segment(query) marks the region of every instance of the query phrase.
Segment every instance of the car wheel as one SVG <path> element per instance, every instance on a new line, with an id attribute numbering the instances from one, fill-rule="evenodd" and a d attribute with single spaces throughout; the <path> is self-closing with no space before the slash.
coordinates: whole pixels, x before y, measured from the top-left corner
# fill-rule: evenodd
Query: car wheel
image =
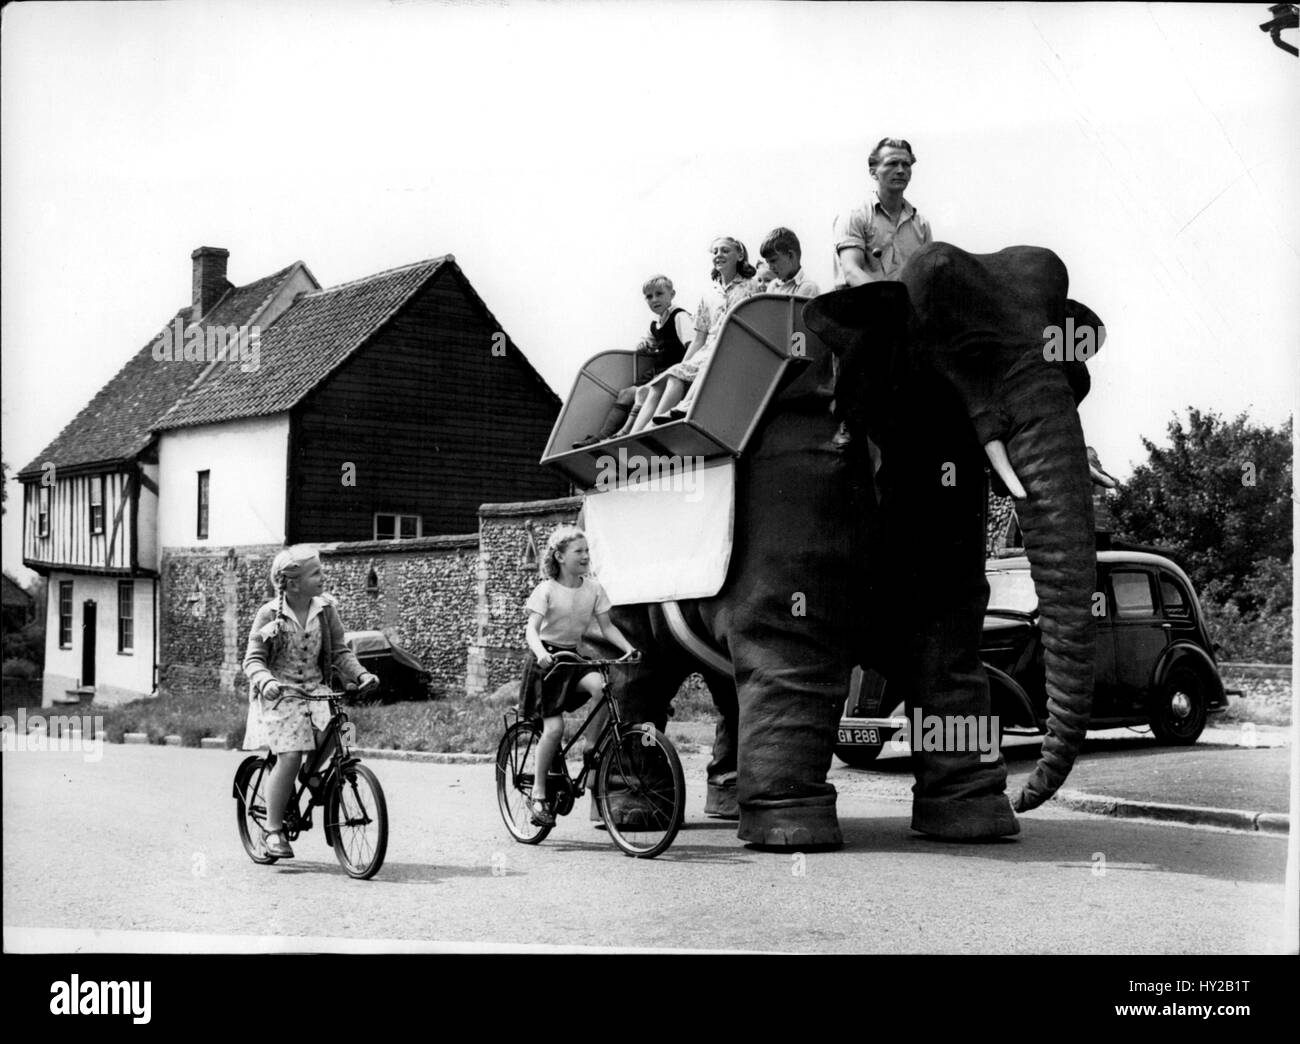
<path id="1" fill-rule="evenodd" d="M 1176 745 L 1188 745 L 1194 743 L 1203 731 L 1207 717 L 1207 688 L 1199 673 L 1188 666 L 1177 666 L 1171 670 L 1157 693 L 1157 701 L 1152 710 L 1150 722 L 1153 733 L 1160 742 Z"/>
<path id="2" fill-rule="evenodd" d="M 882 748 L 874 747 L 858 747 L 837 745 L 834 749 L 835 755 L 852 768 L 869 768 L 876 760 Z"/>

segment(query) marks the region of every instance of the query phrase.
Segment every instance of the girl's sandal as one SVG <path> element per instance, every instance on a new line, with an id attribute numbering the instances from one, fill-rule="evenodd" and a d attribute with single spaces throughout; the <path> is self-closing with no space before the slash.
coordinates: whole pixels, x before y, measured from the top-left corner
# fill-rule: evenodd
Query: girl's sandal
<path id="1" fill-rule="evenodd" d="M 547 805 L 545 799 L 534 798 L 530 801 L 531 821 L 534 826 L 554 826 L 556 822 L 555 817 Z"/>
<path id="2" fill-rule="evenodd" d="M 284 834 L 284 827 L 273 830 L 262 829 L 264 847 L 267 855 L 277 858 L 294 858 L 294 853 Z"/>

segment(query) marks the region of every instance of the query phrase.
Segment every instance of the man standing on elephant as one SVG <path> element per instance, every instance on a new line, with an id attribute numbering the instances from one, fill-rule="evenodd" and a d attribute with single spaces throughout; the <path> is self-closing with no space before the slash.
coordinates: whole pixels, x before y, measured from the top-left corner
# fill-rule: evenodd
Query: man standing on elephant
<path id="1" fill-rule="evenodd" d="M 922 246 L 933 239 L 929 223 L 904 196 L 916 160 L 910 144 L 904 139 L 886 137 L 880 140 L 868 158 L 869 173 L 877 186 L 865 204 L 836 219 L 834 231 L 836 287 L 840 288 L 884 280 L 896 280 L 906 261 Z"/>

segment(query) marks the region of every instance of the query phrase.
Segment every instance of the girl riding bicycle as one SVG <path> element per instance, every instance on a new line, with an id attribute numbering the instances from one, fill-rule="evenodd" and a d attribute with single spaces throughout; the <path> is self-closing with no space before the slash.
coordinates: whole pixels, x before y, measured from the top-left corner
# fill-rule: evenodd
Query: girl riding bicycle
<path id="1" fill-rule="evenodd" d="M 528 618 L 525 636 L 532 655 L 525 672 L 525 714 L 539 714 L 544 722 L 537 755 L 538 770 L 532 793 L 532 822 L 540 826 L 553 826 L 556 820 L 546 803 L 546 773 L 542 767 L 550 765 L 561 743 L 564 710 L 573 710 L 601 692 L 602 679 L 598 670 L 562 669 L 546 678 L 541 677 L 554 664 L 553 652 L 575 650 L 594 617 L 606 639 L 624 652 L 626 659 L 636 655 L 636 651 L 610 619 L 611 602 L 598 581 L 588 575 L 589 555 L 585 534 L 574 526 L 561 526 L 550 535 L 541 565 L 544 578 L 527 600 Z"/>
<path id="2" fill-rule="evenodd" d="M 327 682 L 333 670 L 365 692 L 379 685 L 378 678 L 365 671 L 344 641 L 344 628 L 332 599 L 323 595 L 323 569 L 314 549 L 301 544 L 281 551 L 273 560 L 270 576 L 278 595 L 260 608 L 252 625 L 242 669 L 250 684 L 250 702 L 243 750 L 269 749 L 278 756 L 267 783 L 266 854 L 289 859 L 294 854 L 283 832 L 283 815 L 303 753 L 315 751 L 317 737 L 329 719 L 329 705 L 290 697 L 281 692 L 284 685 L 312 694 L 329 692 Z"/>

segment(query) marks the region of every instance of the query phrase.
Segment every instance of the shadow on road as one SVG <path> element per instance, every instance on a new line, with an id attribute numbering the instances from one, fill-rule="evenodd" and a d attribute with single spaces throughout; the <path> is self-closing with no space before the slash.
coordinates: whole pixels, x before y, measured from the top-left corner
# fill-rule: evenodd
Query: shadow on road
<path id="1" fill-rule="evenodd" d="M 436 864 L 386 862 L 371 881 L 375 883 L 420 884 L 436 883 L 454 878 L 517 877 L 527 876 L 522 872 L 489 865 L 468 867 L 442 866 Z M 277 863 L 267 869 L 287 875 L 311 875 L 346 876 L 336 862 L 318 862 L 295 860 L 293 864 Z"/>
<path id="2" fill-rule="evenodd" d="M 1097 875 L 1099 865 L 1107 873 L 1157 871 L 1223 880 L 1277 884 L 1285 878 L 1286 846 L 1269 835 L 1243 835 L 1234 858 L 1225 863 L 1219 846 L 1202 843 L 1192 832 L 1175 843 L 1176 862 L 1153 861 L 1151 853 L 1170 852 L 1170 827 L 1098 817 L 1094 820 L 1037 819 L 1032 812 L 1020 815 L 1021 834 L 989 843 L 963 843 L 930 838 L 910 830 L 908 815 L 885 818 L 840 818 L 846 854 L 920 854 L 947 850 L 964 858 L 980 858 L 1014 864 L 1050 864 L 1062 870 L 1075 870 L 1082 875 Z"/>

